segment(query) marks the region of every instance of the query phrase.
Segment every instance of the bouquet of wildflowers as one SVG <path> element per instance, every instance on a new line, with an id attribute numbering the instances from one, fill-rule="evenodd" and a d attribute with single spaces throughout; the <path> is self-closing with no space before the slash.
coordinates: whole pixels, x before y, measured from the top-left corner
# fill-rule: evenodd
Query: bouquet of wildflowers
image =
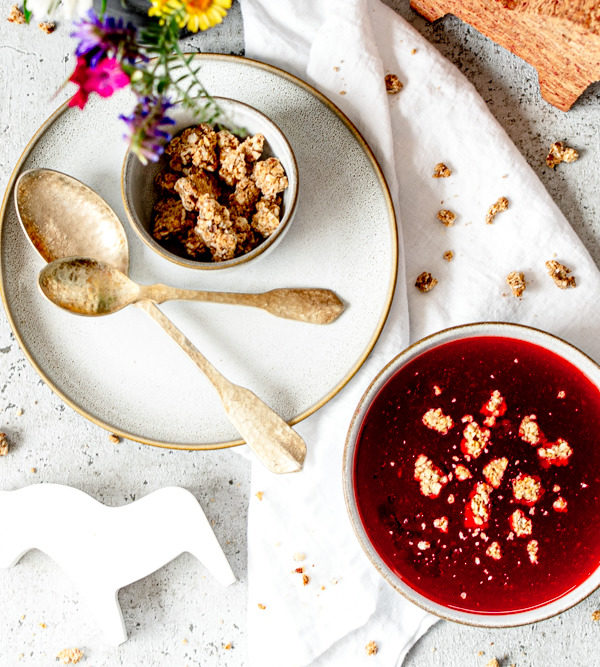
<path id="1" fill-rule="evenodd" d="M 195 113 L 199 122 L 213 122 L 220 114 L 220 108 L 201 83 L 193 55 L 182 53 L 179 44 L 179 32 L 184 27 L 193 32 L 207 29 L 221 22 L 231 5 L 231 0 L 152 0 L 147 14 L 155 19 L 148 27 L 138 31 L 134 25 L 106 15 L 105 8 L 97 15 L 88 5 L 83 18 L 74 21 L 72 35 L 79 40 L 75 52 L 77 60 L 75 69 L 68 80 L 80 87 L 68 104 L 83 109 L 92 93 L 107 97 L 129 85 L 138 100 L 131 114 L 120 116 L 127 126 L 126 136 L 132 149 L 143 163 L 157 160 L 171 137 L 170 126 L 174 124 L 167 111 L 176 103 L 180 103 Z M 31 0 L 25 1 L 25 16 L 51 14 L 60 2 L 65 16 L 74 13 L 91 0 Z"/>

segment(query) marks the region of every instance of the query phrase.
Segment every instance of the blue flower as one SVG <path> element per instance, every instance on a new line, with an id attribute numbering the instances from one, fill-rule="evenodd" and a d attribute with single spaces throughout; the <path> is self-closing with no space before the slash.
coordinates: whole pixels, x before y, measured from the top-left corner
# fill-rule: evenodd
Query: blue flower
<path id="1" fill-rule="evenodd" d="M 130 23 L 125 24 L 122 18 L 117 20 L 113 17 L 108 17 L 103 20 L 98 17 L 94 10 L 90 9 L 85 17 L 73 23 L 76 28 L 70 35 L 80 40 L 75 52 L 78 57 L 85 57 L 91 67 L 95 67 L 103 58 L 112 57 L 133 63 L 140 55 L 136 40 L 136 28 Z"/>
<path id="2" fill-rule="evenodd" d="M 121 119 L 128 125 L 128 131 L 124 137 L 129 140 L 131 149 L 145 165 L 149 161 L 156 162 L 164 151 L 166 145 L 172 137 L 172 133 L 161 126 L 172 126 L 176 122 L 165 114 L 174 105 L 168 98 L 159 96 L 147 96 L 140 99 L 131 115 L 120 115 Z"/>

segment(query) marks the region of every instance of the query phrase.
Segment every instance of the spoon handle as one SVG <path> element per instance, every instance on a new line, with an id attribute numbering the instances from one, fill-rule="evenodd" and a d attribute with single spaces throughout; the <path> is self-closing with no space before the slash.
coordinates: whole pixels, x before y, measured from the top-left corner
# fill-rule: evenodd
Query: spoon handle
<path id="1" fill-rule="evenodd" d="M 252 392 L 231 382 L 220 373 L 173 323 L 162 312 L 154 303 L 146 300 L 136 304 L 152 317 L 171 337 L 205 374 L 218 392 L 227 415 L 242 437 L 267 468 L 275 473 L 287 473 L 301 471 L 306 454 L 306 445 L 301 437 L 278 415 Z"/>
<path id="2" fill-rule="evenodd" d="M 217 292 L 179 289 L 160 284 L 146 286 L 142 286 L 140 292 L 140 299 L 149 299 L 157 303 L 161 303 L 168 300 L 190 300 L 237 305 L 251 306 L 263 309 L 274 315 L 285 318 L 317 324 L 327 324 L 334 321 L 344 311 L 344 305 L 333 291 L 326 289 L 282 288 L 256 294 Z"/>

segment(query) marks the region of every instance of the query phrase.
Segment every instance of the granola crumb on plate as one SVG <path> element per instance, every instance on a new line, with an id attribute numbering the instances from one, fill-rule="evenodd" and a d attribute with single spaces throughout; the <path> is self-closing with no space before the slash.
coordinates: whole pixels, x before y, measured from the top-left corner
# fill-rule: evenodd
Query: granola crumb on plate
<path id="1" fill-rule="evenodd" d="M 427 272 L 422 272 L 417 278 L 415 282 L 415 287 L 421 291 L 421 292 L 425 293 L 433 289 L 438 282 L 436 278 L 433 277 L 431 273 Z"/>
<path id="2" fill-rule="evenodd" d="M 549 168 L 555 169 L 556 166 L 562 162 L 569 163 L 576 161 L 579 157 L 578 153 L 574 148 L 568 147 L 562 140 L 554 143 L 550 146 L 548 154 L 546 158 L 546 163 Z"/>
<path id="3" fill-rule="evenodd" d="M 451 169 L 444 164 L 440 162 L 435 165 L 432 177 L 435 178 L 445 178 L 450 177 L 452 173 Z"/>
<path id="4" fill-rule="evenodd" d="M 370 641 L 366 644 L 365 649 L 367 655 L 373 655 L 377 654 L 378 650 L 378 647 L 375 641 Z"/>
<path id="5" fill-rule="evenodd" d="M 442 224 L 446 226 L 453 226 L 456 219 L 456 214 L 451 211 L 447 209 L 441 209 L 437 214 L 437 218 Z"/>
<path id="6" fill-rule="evenodd" d="M 526 284 L 524 272 L 513 271 L 507 275 L 506 280 L 507 283 L 511 289 L 514 296 L 517 297 L 521 297 L 526 288 Z"/>
<path id="7" fill-rule="evenodd" d="M 69 648 L 61 650 L 57 655 L 56 658 L 58 660 L 63 664 L 75 664 L 79 663 L 82 658 L 84 654 L 79 648 Z"/>
<path id="8" fill-rule="evenodd" d="M 555 260 L 549 260 L 544 263 L 548 273 L 555 283 L 560 289 L 566 289 L 572 287 L 576 287 L 576 282 L 575 277 L 567 275 L 572 271 L 564 265 Z"/>
<path id="9" fill-rule="evenodd" d="M 387 74 L 385 77 L 386 92 L 391 95 L 399 93 L 403 88 L 403 84 L 395 74 Z"/>
<path id="10" fill-rule="evenodd" d="M 491 224 L 493 223 L 497 214 L 508 209 L 509 205 L 509 200 L 505 197 L 500 197 L 488 210 L 486 217 L 486 223 Z"/>

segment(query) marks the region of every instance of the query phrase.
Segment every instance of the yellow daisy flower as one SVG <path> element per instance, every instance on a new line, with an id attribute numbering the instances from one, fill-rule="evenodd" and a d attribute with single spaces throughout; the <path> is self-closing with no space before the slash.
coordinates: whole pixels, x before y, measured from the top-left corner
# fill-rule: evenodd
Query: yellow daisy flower
<path id="1" fill-rule="evenodd" d="M 152 17 L 159 17 L 161 25 L 164 22 L 164 18 L 176 11 L 182 8 L 182 3 L 178 0 L 150 0 L 151 6 L 148 11 L 148 15 Z"/>
<path id="2" fill-rule="evenodd" d="M 185 25 L 192 32 L 202 31 L 221 23 L 232 3 L 231 0 L 181 0 L 187 14 Z M 165 0 L 156 0 L 160 2 Z"/>

